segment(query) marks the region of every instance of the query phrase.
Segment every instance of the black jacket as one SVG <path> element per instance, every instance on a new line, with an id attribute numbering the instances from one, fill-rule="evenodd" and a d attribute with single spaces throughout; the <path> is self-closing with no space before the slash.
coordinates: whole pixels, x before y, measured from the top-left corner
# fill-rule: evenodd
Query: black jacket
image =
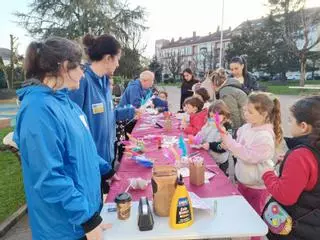
<path id="1" fill-rule="evenodd" d="M 295 204 L 290 206 L 281 205 L 288 213 L 292 217 L 293 221 L 293 228 L 290 234 L 286 236 L 282 236 L 271 233 L 270 232 L 267 236 L 269 240 L 320 240 L 320 179 L 318 176 L 318 181 L 315 186 L 311 191 L 303 191 L 299 198 Z M 286 138 L 287 145 L 290 150 L 286 155 L 284 160 L 281 165 L 280 170 L 280 177 L 287 158 L 293 150 L 297 148 L 310 146 L 307 135 L 306 137 L 292 138 Z M 320 152 L 313 148 L 311 148 L 317 159 L 318 163 L 319 172 L 320 174 Z"/>
<path id="2" fill-rule="evenodd" d="M 242 85 L 242 89 L 248 94 L 249 94 L 253 91 L 258 91 L 259 89 L 259 85 L 256 78 L 252 73 L 248 72 L 246 77 L 244 79 L 244 83 Z M 233 75 L 229 76 L 232 77 L 233 77 Z"/>
<path id="3" fill-rule="evenodd" d="M 193 85 L 199 82 L 199 81 L 195 79 L 191 79 L 193 80 L 187 81 L 183 80 L 181 88 L 181 92 L 180 107 L 181 111 L 183 108 L 183 104 L 186 98 L 193 96 L 193 92 L 192 89 Z"/>

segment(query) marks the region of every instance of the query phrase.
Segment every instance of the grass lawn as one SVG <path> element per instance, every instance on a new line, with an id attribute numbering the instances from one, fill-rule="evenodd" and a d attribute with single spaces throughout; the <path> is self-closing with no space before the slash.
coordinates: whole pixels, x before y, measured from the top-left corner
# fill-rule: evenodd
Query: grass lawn
<path id="1" fill-rule="evenodd" d="M 303 95 L 316 94 L 320 94 L 320 90 L 316 90 L 292 89 L 288 87 L 290 86 L 299 86 L 299 81 L 290 81 L 287 83 L 278 82 L 274 81 L 259 81 L 260 86 L 267 87 L 267 91 L 273 93 L 277 95 Z M 155 84 L 159 87 L 171 86 L 175 86 L 179 87 L 181 86 L 181 82 L 173 83 L 164 83 L 162 82 Z M 304 83 L 307 85 L 320 85 L 320 80 L 309 80 Z"/>
<path id="2" fill-rule="evenodd" d="M 17 158 L 14 154 L 9 151 L 0 151 L 0 223 L 17 210 L 21 206 L 25 203 L 25 197 L 24 193 L 22 176 L 21 172 L 21 168 Z M 2 142 L 4 136 L 12 130 L 11 128 L 0 129 L 0 147 L 3 147 Z"/>
<path id="3" fill-rule="evenodd" d="M 299 81 L 290 81 L 286 84 L 272 81 L 267 82 L 259 81 L 259 83 L 262 87 L 263 86 L 267 87 L 267 91 L 279 95 L 303 95 L 316 94 L 320 94 L 320 90 L 315 90 L 309 89 L 311 90 L 301 89 L 293 89 L 288 87 L 291 86 L 299 86 Z M 319 85 L 320 83 L 320 81 L 318 80 L 312 80 L 304 82 L 307 85 Z"/>

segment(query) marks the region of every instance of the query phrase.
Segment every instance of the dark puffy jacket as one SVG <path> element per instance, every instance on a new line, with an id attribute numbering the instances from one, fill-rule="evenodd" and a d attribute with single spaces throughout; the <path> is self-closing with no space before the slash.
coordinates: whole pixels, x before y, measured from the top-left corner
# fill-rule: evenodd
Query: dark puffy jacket
<path id="1" fill-rule="evenodd" d="M 249 94 L 253 91 L 258 91 L 259 89 L 259 85 L 256 78 L 252 73 L 248 72 L 246 78 L 244 78 L 244 83 L 242 85 L 243 90 L 248 94 Z M 233 78 L 233 76 L 231 73 L 230 77 Z"/>

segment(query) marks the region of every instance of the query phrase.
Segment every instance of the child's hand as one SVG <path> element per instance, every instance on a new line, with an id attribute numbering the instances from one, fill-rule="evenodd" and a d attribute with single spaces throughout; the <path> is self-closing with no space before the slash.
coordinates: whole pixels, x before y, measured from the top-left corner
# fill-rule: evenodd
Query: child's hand
<path id="1" fill-rule="evenodd" d="M 118 173 L 115 173 L 111 180 L 114 181 L 119 181 L 122 179 L 116 174 Z"/>
<path id="2" fill-rule="evenodd" d="M 261 174 L 262 177 L 265 173 L 270 171 L 273 172 L 275 171 L 274 168 L 270 167 L 271 166 L 267 166 L 260 164 L 257 165 L 259 171 Z"/>
<path id="3" fill-rule="evenodd" d="M 205 142 L 207 143 L 202 144 L 201 147 L 206 150 L 209 150 L 209 143 Z"/>
<path id="4" fill-rule="evenodd" d="M 284 159 L 285 155 L 283 154 L 279 155 L 277 157 L 277 163 L 281 163 Z"/>
<path id="5" fill-rule="evenodd" d="M 139 109 L 135 109 L 135 118 L 136 120 L 140 119 L 142 114 L 144 113 L 144 109 L 140 108 Z"/>
<path id="6" fill-rule="evenodd" d="M 220 145 L 222 149 L 227 150 L 228 150 L 228 149 L 227 145 L 223 142 L 221 142 L 221 145 Z"/>

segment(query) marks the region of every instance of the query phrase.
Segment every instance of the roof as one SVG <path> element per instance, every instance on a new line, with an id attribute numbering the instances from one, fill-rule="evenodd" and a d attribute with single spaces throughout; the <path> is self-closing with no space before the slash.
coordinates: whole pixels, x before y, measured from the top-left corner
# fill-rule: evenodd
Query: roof
<path id="1" fill-rule="evenodd" d="M 198 36 L 187 38 L 183 38 L 176 41 L 171 41 L 163 46 L 162 49 L 166 49 L 171 48 L 185 46 L 202 43 L 209 42 L 217 41 L 220 40 L 220 31 L 218 31 L 214 33 L 209 35 L 203 36 Z M 231 37 L 231 30 L 225 30 L 224 32 L 223 30 L 224 38 L 226 39 L 230 39 Z"/>

